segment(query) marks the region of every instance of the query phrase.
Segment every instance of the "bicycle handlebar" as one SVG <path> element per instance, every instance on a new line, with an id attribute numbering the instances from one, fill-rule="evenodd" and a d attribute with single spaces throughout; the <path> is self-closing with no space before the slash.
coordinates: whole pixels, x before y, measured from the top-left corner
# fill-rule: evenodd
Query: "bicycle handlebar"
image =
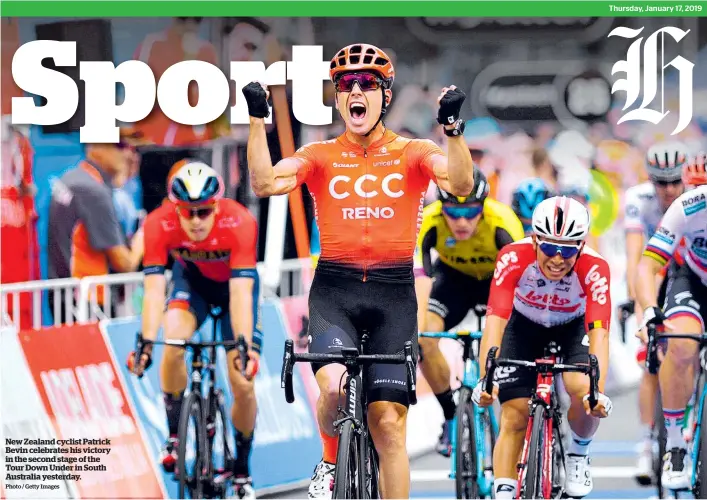
<path id="1" fill-rule="evenodd" d="M 670 338 L 691 340 L 703 345 L 707 344 L 707 334 L 683 334 L 671 333 L 667 334 L 663 333 L 658 333 L 656 324 L 650 324 L 646 326 L 648 339 L 646 357 L 646 367 L 650 374 L 657 374 L 659 366 L 657 352 L 658 344 L 658 340 L 663 339 L 670 339 Z"/>
<path id="2" fill-rule="evenodd" d="M 155 340 L 147 340 L 142 337 L 142 334 L 138 334 L 137 337 L 138 348 L 141 355 L 143 347 L 150 344 L 159 345 L 169 345 L 174 347 L 178 347 L 186 349 L 191 348 L 197 348 L 216 347 L 220 346 L 227 347 L 233 347 L 238 345 L 238 341 L 228 341 L 196 342 L 185 340 L 179 340 L 169 339 L 161 341 Z"/>
<path id="3" fill-rule="evenodd" d="M 556 363 L 549 359 L 543 358 L 533 361 L 496 358 L 498 347 L 494 346 L 489 351 L 486 362 L 486 377 L 484 390 L 488 394 L 492 394 L 493 386 L 493 381 L 496 367 L 511 366 L 530 368 L 534 369 L 539 372 L 550 372 L 554 373 L 573 372 L 577 372 L 587 374 L 590 379 L 589 405 L 592 410 L 595 407 L 599 398 L 598 382 L 600 374 L 598 360 L 595 355 L 589 354 L 589 364 L 572 364 Z"/>
<path id="4" fill-rule="evenodd" d="M 420 337 L 433 338 L 447 338 L 457 340 L 463 337 L 468 337 L 472 339 L 476 339 L 480 340 L 482 337 L 482 331 L 458 331 L 456 332 L 421 332 L 417 335 Z"/>
<path id="5" fill-rule="evenodd" d="M 411 405 L 415 405 L 417 401 L 416 395 L 415 366 L 412 354 L 412 341 L 406 341 L 404 345 L 404 353 L 393 355 L 380 355 L 376 354 L 368 355 L 360 354 L 357 348 L 342 348 L 340 354 L 313 353 L 294 353 L 294 342 L 289 338 L 285 343 L 281 376 L 281 388 L 285 389 L 286 402 L 293 403 L 295 399 L 293 387 L 293 372 L 294 364 L 298 362 L 334 363 L 344 364 L 349 373 L 353 367 L 367 366 L 375 363 L 386 364 L 406 364 L 408 396 Z"/>

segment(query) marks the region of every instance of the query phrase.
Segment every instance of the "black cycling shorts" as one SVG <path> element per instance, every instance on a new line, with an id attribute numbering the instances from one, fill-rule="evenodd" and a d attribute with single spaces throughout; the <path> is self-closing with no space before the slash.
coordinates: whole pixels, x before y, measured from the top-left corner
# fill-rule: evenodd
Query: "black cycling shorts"
<path id="1" fill-rule="evenodd" d="M 664 313 L 667 318 L 672 318 L 682 316 L 691 316 L 700 322 L 703 332 L 705 328 L 704 320 L 701 310 L 707 310 L 707 289 L 698 276 L 685 264 L 678 269 L 670 279 L 667 287 L 665 303 L 663 309 Z M 687 333 L 701 333 L 699 332 L 684 332 Z"/>
<path id="2" fill-rule="evenodd" d="M 329 272 L 319 262 L 309 293 L 309 353 L 338 353 L 342 347 L 360 347 L 360 335 L 364 332 L 368 334 L 368 341 L 364 348 L 364 354 L 399 354 L 404 352 L 404 342 L 413 341 L 413 359 L 417 360 L 417 304 L 411 266 L 409 280 L 402 282 L 363 281 L 359 278 L 341 273 Z M 363 371 L 364 385 L 369 403 L 380 401 L 396 402 L 408 407 L 407 376 L 405 365 L 373 364 Z M 313 362 L 312 368 L 315 373 L 324 365 Z"/>
<path id="3" fill-rule="evenodd" d="M 545 327 L 534 322 L 514 310 L 513 311 L 505 329 L 499 357 L 522 360 L 533 361 L 543 356 L 545 347 L 552 341 L 556 342 L 560 348 L 559 354 L 565 362 L 570 364 L 581 363 L 588 363 L 589 345 L 589 339 L 586 333 L 583 316 L 568 323 L 551 327 Z M 494 375 L 494 379 L 499 385 L 499 400 L 501 404 L 517 398 L 529 399 L 535 391 L 537 379 L 537 372 L 529 368 L 513 367 L 498 367 Z"/>
<path id="4" fill-rule="evenodd" d="M 669 265 L 668 269 L 664 278 L 661 283 L 661 285 L 658 292 L 657 303 L 660 307 L 664 305 L 667 297 L 666 296 L 668 284 L 670 280 L 675 276 L 677 272 L 680 268 L 680 266 L 673 258 Z"/>
<path id="5" fill-rule="evenodd" d="M 490 289 L 491 279 L 480 281 L 445 264 L 438 260 L 436 263 L 432 278 L 433 284 L 428 305 L 428 311 L 437 315 L 444 320 L 444 329 L 448 331 L 455 327 L 464 320 L 470 309 L 474 309 L 477 317 L 485 314 Z"/>
<path id="6" fill-rule="evenodd" d="M 222 313 L 219 317 L 221 336 L 224 341 L 230 341 L 235 340 L 230 315 L 230 299 L 229 282 L 216 282 L 192 273 L 179 262 L 175 262 L 172 268 L 172 275 L 169 295 L 167 301 L 167 308 L 176 308 L 188 310 L 196 317 L 197 329 L 204 323 L 211 311 L 215 308 L 220 308 Z M 262 345 L 262 334 L 259 328 L 259 281 L 256 275 L 253 291 L 253 320 L 254 330 L 251 348 L 256 352 L 260 353 Z M 228 346 L 226 350 L 233 350 L 235 346 Z"/>

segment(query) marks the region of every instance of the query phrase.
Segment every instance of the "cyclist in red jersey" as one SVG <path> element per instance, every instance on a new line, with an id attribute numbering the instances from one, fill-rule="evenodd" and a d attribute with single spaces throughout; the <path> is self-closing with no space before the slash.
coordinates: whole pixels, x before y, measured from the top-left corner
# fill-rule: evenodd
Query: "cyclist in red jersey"
<path id="1" fill-rule="evenodd" d="M 468 196 L 473 188 L 473 162 L 462 135 L 464 122 L 458 117 L 465 95 L 453 86 L 444 88 L 438 100 L 440 106 L 437 119 L 449 137 L 447 157 L 433 141 L 404 138 L 385 128 L 382 119 L 391 101 L 395 71 L 388 54 L 373 45 L 356 43 L 338 51 L 330 63 L 330 77 L 336 88 L 336 106 L 346 125 L 346 132 L 334 140 L 308 144 L 273 167 L 267 145 L 263 118 L 269 115 L 267 87 L 255 81 L 243 88 L 251 118 L 247 154 L 252 186 L 258 197 L 286 194 L 305 182 L 315 202 L 315 211 L 320 232 L 321 253 L 309 295 L 309 352 L 337 353 L 342 347 L 359 347 L 362 331 L 370 336 L 365 350 L 370 354 L 394 354 L 402 351 L 405 340 L 416 340 L 417 305 L 414 287 L 413 257 L 426 191 L 432 179 L 444 190 L 458 196 Z M 384 499 L 409 497 L 409 463 L 406 447 L 406 420 L 408 404 L 405 366 L 375 365 L 366 370 L 369 427 L 380 459 L 381 488 Z M 320 391 L 317 410 L 324 451 L 322 461 L 316 466 L 309 492 L 310 498 L 331 498 L 337 445 L 334 428 L 343 366 L 332 364 L 325 366 L 313 366 Z"/>
<path id="2" fill-rule="evenodd" d="M 236 477 L 235 483 L 241 498 L 255 498 L 249 468 L 249 461 L 257 410 L 253 379 L 257 372 L 262 338 L 258 322 L 259 279 L 256 269 L 257 224 L 251 213 L 236 201 L 222 198 L 224 187 L 222 179 L 212 168 L 197 160 L 184 160 L 168 184 L 169 200 L 146 217 L 145 225 L 144 287 L 145 291 L 142 318 L 142 329 L 145 345 L 141 363 L 132 369 L 138 376 L 150 366 L 152 346 L 148 341 L 156 339 L 162 320 L 165 339 L 185 340 L 190 338 L 206 319 L 212 308 L 219 307 L 224 314 L 220 320 L 222 340 L 232 340 L 242 334 L 250 346 L 246 377 L 241 374 L 237 349 L 227 349 L 228 369 L 234 403 L 231 414 L 235 430 L 236 458 L 233 471 Z M 169 437 L 162 452 L 162 465 L 167 472 L 173 472 L 177 461 L 177 437 L 182 397 L 187 384 L 187 374 L 183 349 L 165 346 L 161 362 L 161 384 L 163 390 L 169 430 Z M 171 287 L 165 315 L 166 280 L 164 274 L 169 255 L 173 256 Z M 134 357 L 132 353 L 128 365 L 133 366 Z"/>
<path id="3" fill-rule="evenodd" d="M 598 405 L 590 410 L 588 401 L 589 379 L 585 374 L 563 373 L 563 383 L 572 403 L 567 416 L 572 433 L 566 461 L 566 479 L 565 490 L 568 496 L 580 498 L 589 494 L 593 486 L 588 456 L 589 446 L 598 426 L 598 419 L 608 416 L 612 409 L 611 401 L 603 393 L 609 358 L 609 325 L 611 311 L 609 266 L 603 257 L 585 244 L 590 224 L 589 212 L 581 202 L 563 196 L 550 198 L 541 202 L 534 211 L 532 219 L 533 236 L 505 246 L 497 258 L 487 309 L 487 317 L 480 349 L 481 376 L 485 377 L 485 359 L 490 347 L 501 345 L 499 357 L 532 361 L 543 356 L 543 351 L 550 341 L 557 342 L 566 363 L 587 363 L 589 353 L 597 355 L 600 371 Z M 487 406 L 498 397 L 502 409 L 500 433 L 494 452 L 494 497 L 500 499 L 515 498 L 517 487 L 517 464 L 521 453 L 529 414 L 528 401 L 535 388 L 536 380 L 535 373 L 524 368 L 507 367 L 496 369 L 493 396 L 486 393 L 483 378 L 474 390 L 472 397 L 476 404 Z"/>

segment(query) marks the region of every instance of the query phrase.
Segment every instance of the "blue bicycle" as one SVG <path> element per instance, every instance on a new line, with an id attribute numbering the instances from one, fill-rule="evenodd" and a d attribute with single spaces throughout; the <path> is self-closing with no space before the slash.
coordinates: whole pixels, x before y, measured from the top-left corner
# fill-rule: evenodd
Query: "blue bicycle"
<path id="1" fill-rule="evenodd" d="M 700 367 L 696 387 L 696 404 L 692 411 L 695 412 L 690 454 L 692 459 L 691 488 L 695 498 L 707 498 L 707 431 L 702 435 L 702 426 L 707 426 L 707 412 L 705 408 L 707 401 L 707 334 L 663 334 L 657 333 L 655 325 L 647 325 L 648 340 L 647 347 L 646 366 L 649 372 L 654 374 L 658 372 L 659 363 L 657 351 L 659 347 L 659 341 L 673 338 L 688 339 L 699 343 L 700 347 L 699 361 Z M 663 498 L 661 489 L 659 486 L 659 497 Z M 677 499 L 677 491 L 672 493 Z"/>
<path id="2" fill-rule="evenodd" d="M 472 401 L 472 392 L 479 380 L 480 371 L 478 357 L 481 332 L 457 331 L 459 332 L 421 332 L 421 337 L 454 339 L 460 341 L 463 347 L 464 373 L 461 386 L 458 390 L 458 402 L 455 416 L 452 422 L 451 435 L 452 450 L 451 455 L 451 469 L 450 478 L 455 479 L 457 499 L 491 498 L 493 485 L 492 455 L 498 433 L 498 424 L 493 408 L 479 408 Z"/>

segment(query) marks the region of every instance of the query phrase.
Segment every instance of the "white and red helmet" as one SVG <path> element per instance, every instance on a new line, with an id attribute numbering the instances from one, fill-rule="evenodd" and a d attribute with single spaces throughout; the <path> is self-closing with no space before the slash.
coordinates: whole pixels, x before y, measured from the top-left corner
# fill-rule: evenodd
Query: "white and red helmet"
<path id="1" fill-rule="evenodd" d="M 532 220 L 532 225 L 535 235 L 559 241 L 578 242 L 585 240 L 589 232 L 590 222 L 589 210 L 581 203 L 575 199 L 563 196 L 556 196 L 545 200 L 538 204 L 533 213 Z"/>

